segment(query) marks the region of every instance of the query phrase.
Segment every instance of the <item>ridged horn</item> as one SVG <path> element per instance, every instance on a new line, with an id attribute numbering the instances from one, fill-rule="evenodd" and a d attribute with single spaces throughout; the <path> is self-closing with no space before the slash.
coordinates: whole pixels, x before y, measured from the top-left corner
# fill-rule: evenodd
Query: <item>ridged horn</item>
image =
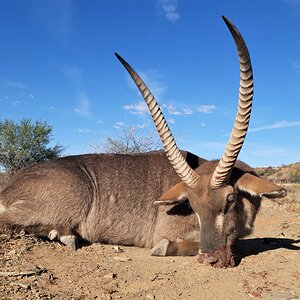
<path id="1" fill-rule="evenodd" d="M 230 177 L 231 171 L 236 161 L 243 144 L 247 131 L 249 123 L 252 106 L 253 92 L 254 87 L 253 82 L 253 76 L 251 63 L 249 53 L 245 42 L 239 31 L 237 29 L 225 16 L 222 17 L 230 31 L 234 39 L 238 53 L 240 68 L 240 82 L 238 104 L 238 110 L 232 131 L 225 150 L 211 178 L 210 182 L 211 188 L 217 188 L 223 185 L 228 179 Z"/>
<path id="2" fill-rule="evenodd" d="M 152 94 L 146 85 L 140 77 L 130 65 L 119 55 L 115 53 L 116 56 L 123 65 L 129 74 L 132 78 L 143 97 L 145 101 L 148 106 L 150 113 L 156 127 L 165 150 L 165 152 L 170 162 L 181 179 L 188 187 L 194 188 L 197 184 L 200 179 L 200 177 L 187 163 L 185 159 L 182 155 L 169 128 L 167 123 L 161 110 L 157 102 Z"/>

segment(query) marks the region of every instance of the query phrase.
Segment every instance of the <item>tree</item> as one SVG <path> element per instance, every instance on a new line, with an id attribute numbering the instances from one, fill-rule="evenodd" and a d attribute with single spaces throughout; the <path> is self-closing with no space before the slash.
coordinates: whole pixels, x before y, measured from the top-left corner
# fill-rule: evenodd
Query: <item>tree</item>
<path id="1" fill-rule="evenodd" d="M 50 159 L 58 157 L 65 148 L 59 144 L 58 144 L 53 147 L 47 147 L 51 140 L 52 127 L 45 122 L 36 121 L 34 125 L 30 119 L 23 119 L 19 124 L 9 120 L 0 121 L 0 163 L 5 169 L 8 174 L 13 174 L 19 169 L 28 165 Z"/>
<path id="2" fill-rule="evenodd" d="M 106 137 L 100 145 L 94 145 L 90 146 L 97 152 L 122 154 L 131 153 L 142 153 L 147 152 L 153 150 L 157 150 L 161 148 L 160 141 L 156 138 L 156 134 L 147 134 L 140 129 L 135 126 L 128 127 L 123 127 L 121 137 L 117 138 Z"/>

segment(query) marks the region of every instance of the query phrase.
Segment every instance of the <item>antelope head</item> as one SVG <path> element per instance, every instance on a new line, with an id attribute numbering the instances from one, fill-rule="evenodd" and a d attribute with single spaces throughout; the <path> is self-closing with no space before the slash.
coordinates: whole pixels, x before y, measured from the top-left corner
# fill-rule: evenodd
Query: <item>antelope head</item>
<path id="1" fill-rule="evenodd" d="M 252 168 L 236 159 L 242 147 L 248 128 L 252 106 L 254 84 L 252 67 L 248 50 L 245 41 L 233 23 L 223 16 L 225 23 L 229 29 L 236 45 L 240 67 L 240 82 L 237 114 L 229 140 L 220 161 L 207 161 L 194 170 L 189 166 L 178 148 L 161 110 L 154 97 L 141 78 L 127 62 L 117 54 L 115 54 L 131 76 L 147 104 L 163 145 L 167 157 L 182 181 L 164 193 L 156 203 L 163 205 L 178 204 L 184 201 L 188 200 L 199 221 L 200 229 L 200 240 L 198 260 L 219 267 L 233 266 L 235 264 L 232 252 L 232 246 L 236 239 L 251 233 L 253 225 L 262 197 L 276 198 L 286 196 L 286 191 L 282 188 L 257 176 Z"/>

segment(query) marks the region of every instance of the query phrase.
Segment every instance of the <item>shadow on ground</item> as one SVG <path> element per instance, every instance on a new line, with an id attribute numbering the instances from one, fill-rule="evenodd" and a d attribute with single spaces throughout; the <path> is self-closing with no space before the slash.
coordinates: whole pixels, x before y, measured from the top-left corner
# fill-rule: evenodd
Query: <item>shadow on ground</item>
<path id="1" fill-rule="evenodd" d="M 300 239 L 294 240 L 296 239 L 280 238 L 254 238 L 256 239 L 251 239 L 239 240 L 235 245 L 233 251 L 235 253 L 235 257 L 236 265 L 239 265 L 242 259 L 249 256 L 256 255 L 263 252 L 270 251 L 282 248 L 295 251 L 300 250 L 300 246 L 295 245 L 300 243 Z"/>

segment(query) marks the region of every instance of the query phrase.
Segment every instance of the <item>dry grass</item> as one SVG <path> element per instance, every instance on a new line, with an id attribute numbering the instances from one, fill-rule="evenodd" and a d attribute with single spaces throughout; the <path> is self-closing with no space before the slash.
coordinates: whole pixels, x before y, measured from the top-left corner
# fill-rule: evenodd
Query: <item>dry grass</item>
<path id="1" fill-rule="evenodd" d="M 274 167 L 256 168 L 256 171 L 259 175 L 264 177 L 272 181 L 280 183 L 300 183 L 300 162 L 296 162 L 298 163 L 295 163 L 280 167 Z"/>

